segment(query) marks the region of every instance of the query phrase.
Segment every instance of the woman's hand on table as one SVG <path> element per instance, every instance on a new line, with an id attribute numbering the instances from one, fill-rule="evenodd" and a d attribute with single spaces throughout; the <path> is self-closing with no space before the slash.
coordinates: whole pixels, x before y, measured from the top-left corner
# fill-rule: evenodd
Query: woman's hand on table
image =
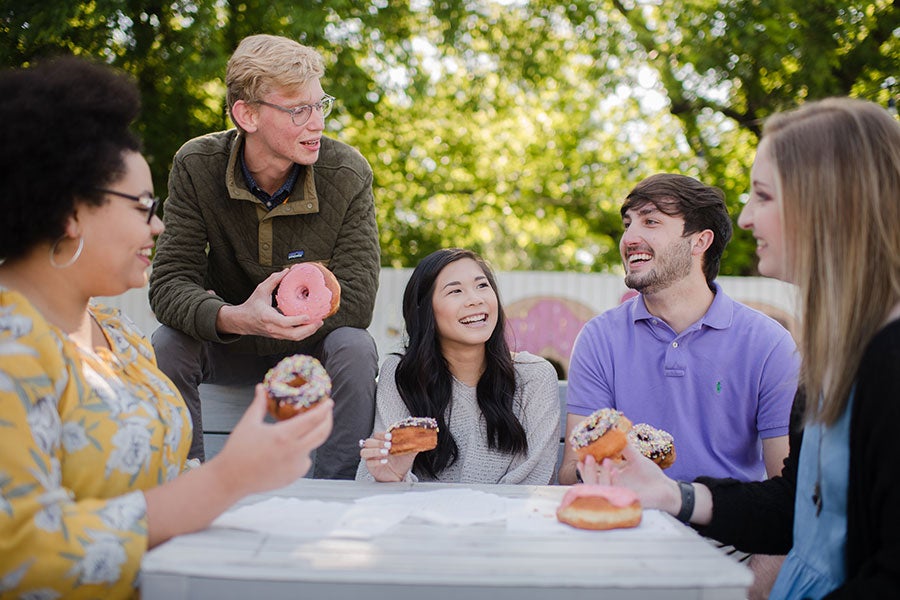
<path id="1" fill-rule="evenodd" d="M 390 454 L 390 434 L 385 432 L 375 432 L 370 438 L 360 441 L 360 457 L 366 461 L 367 468 L 376 481 L 383 482 L 394 482 L 403 481 L 411 469 L 417 452 L 396 455 Z"/>

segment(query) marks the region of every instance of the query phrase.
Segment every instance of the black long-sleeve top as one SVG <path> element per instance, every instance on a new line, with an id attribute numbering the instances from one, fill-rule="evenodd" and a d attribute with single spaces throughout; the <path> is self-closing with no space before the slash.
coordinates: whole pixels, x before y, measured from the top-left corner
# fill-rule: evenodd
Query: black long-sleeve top
<path id="1" fill-rule="evenodd" d="M 865 350 L 856 378 L 856 393 L 851 412 L 846 546 L 847 578 L 842 586 L 828 595 L 827 599 L 858 598 L 900 598 L 900 464 L 897 459 L 900 442 L 900 319 L 890 323 L 876 334 Z M 789 453 L 780 476 L 762 482 L 746 483 L 730 479 L 698 478 L 698 482 L 709 486 L 713 497 L 713 515 L 710 525 L 698 529 L 701 534 L 735 546 L 743 551 L 770 554 L 785 554 L 792 546 L 797 470 L 802 439 L 802 419 L 806 399 L 798 390 L 792 413 Z"/>

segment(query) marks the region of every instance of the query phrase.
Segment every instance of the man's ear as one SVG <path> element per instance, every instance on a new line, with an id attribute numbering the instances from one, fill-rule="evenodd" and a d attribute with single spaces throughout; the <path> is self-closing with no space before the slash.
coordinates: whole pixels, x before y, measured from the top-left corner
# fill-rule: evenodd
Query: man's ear
<path id="1" fill-rule="evenodd" d="M 693 255 L 703 255 L 711 245 L 714 239 L 714 234 L 711 230 L 707 229 L 694 234 L 694 239 L 691 250 Z"/>
<path id="2" fill-rule="evenodd" d="M 240 128 L 247 132 L 255 132 L 258 127 L 258 113 L 257 108 L 242 100 L 237 100 L 231 108 L 231 118 Z"/>

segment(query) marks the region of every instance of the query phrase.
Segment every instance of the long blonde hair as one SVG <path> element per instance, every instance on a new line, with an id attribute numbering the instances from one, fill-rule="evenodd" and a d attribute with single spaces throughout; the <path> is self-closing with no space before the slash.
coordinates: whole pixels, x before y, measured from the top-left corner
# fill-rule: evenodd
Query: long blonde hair
<path id="1" fill-rule="evenodd" d="M 783 222 L 791 281 L 798 284 L 802 325 L 799 343 L 802 356 L 800 383 L 807 393 L 807 417 L 831 425 L 844 413 L 863 351 L 900 298 L 900 123 L 881 106 L 867 101 L 844 98 L 833 98 L 809 103 L 796 110 L 774 115 L 766 122 L 763 135 L 777 167 L 782 200 Z"/>

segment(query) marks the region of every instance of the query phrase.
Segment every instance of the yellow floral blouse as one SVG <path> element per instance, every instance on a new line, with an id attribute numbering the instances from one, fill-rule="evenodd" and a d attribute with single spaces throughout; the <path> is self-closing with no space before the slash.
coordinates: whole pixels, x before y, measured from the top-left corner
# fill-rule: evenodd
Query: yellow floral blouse
<path id="1" fill-rule="evenodd" d="M 22 294 L 0 287 L 0 598 L 128 598 L 136 595 L 139 564 L 147 548 L 146 503 L 142 492 L 174 478 L 182 471 L 191 440 L 191 424 L 188 411 L 173 384 L 158 370 L 152 348 L 132 322 L 114 310 L 93 306 L 89 309 L 104 332 L 112 350 L 85 351 L 43 318 Z"/>

